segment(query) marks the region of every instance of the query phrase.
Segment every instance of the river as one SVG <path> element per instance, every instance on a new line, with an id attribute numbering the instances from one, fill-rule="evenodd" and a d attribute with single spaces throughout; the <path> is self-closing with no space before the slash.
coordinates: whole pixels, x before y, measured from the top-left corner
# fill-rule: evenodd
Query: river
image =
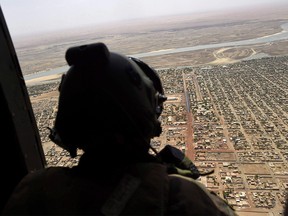
<path id="1" fill-rule="evenodd" d="M 288 23 L 281 25 L 282 31 L 278 33 L 257 38 L 245 40 L 229 42 L 214 44 L 199 45 L 190 47 L 168 49 L 149 52 L 130 55 L 130 56 L 134 57 L 139 58 L 169 54 L 185 52 L 201 50 L 206 49 L 220 48 L 227 47 L 233 47 L 251 45 L 265 43 L 269 43 L 282 40 L 287 40 L 288 38 Z M 46 71 L 39 72 L 34 74 L 31 74 L 24 76 L 25 81 L 45 76 L 49 76 L 50 75 L 63 73 L 67 71 L 69 67 L 70 66 L 62 66 L 64 67 L 60 67 Z"/>

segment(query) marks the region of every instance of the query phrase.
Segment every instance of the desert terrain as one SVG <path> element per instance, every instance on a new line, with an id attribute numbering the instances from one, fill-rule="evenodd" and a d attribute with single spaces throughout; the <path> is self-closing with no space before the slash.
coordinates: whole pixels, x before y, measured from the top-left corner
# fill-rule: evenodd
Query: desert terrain
<path id="1" fill-rule="evenodd" d="M 111 51 L 120 52 L 127 55 L 179 48 L 210 44 L 215 44 L 263 37 L 281 32 L 281 25 L 287 21 L 287 12 L 285 7 L 267 8 L 264 7 L 254 10 L 248 8 L 244 11 L 240 10 L 209 13 L 191 14 L 140 20 L 128 21 L 124 23 L 113 23 L 102 26 L 94 26 L 84 27 L 77 29 L 68 29 L 62 32 L 48 32 L 44 34 L 15 38 L 14 41 L 22 71 L 24 75 L 47 70 L 67 65 L 65 61 L 65 52 L 69 47 L 91 43 L 100 42 L 105 42 Z M 258 53 L 263 53 L 273 56 L 282 55 L 286 54 L 288 42 L 287 41 L 279 41 L 268 44 L 258 44 L 247 47 L 234 47 L 222 48 L 211 50 L 203 50 L 141 58 L 155 68 L 161 68 L 178 66 L 225 63 L 233 62 L 241 60 Z"/>

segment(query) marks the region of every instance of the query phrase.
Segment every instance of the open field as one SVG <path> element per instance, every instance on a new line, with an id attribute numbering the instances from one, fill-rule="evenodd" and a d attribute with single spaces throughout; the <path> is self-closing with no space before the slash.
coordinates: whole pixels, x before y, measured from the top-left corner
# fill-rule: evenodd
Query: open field
<path id="1" fill-rule="evenodd" d="M 265 175 L 270 174 L 269 168 L 265 164 L 261 163 L 263 164 L 242 164 L 243 169 L 245 174 L 260 174 Z"/>

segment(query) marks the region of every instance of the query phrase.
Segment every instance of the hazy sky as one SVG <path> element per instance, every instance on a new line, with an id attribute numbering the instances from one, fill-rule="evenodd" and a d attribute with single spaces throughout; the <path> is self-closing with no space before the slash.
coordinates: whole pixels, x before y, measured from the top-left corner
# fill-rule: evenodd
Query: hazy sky
<path id="1" fill-rule="evenodd" d="M 0 0 L 0 4 L 6 20 L 11 35 L 30 34 L 36 32 L 56 30 L 65 28 L 76 27 L 82 25 L 88 25 L 96 23 L 110 22 L 111 21 L 164 15 L 186 13 L 194 13 L 198 11 L 216 10 L 234 7 L 249 6 L 254 7 L 258 4 L 268 4 L 287 3 L 287 0 Z"/>

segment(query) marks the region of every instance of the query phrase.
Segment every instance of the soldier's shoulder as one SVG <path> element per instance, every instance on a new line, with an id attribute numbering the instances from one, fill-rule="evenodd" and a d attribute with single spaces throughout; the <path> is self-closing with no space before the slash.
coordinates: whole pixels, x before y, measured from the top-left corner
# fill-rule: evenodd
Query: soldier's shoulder
<path id="1" fill-rule="evenodd" d="M 51 180 L 53 182 L 57 181 L 57 179 L 69 179 L 70 168 L 58 167 L 48 167 L 50 168 L 45 168 L 43 169 L 30 172 L 25 176 L 22 179 L 19 183 L 16 188 L 16 190 L 23 190 L 27 188 L 35 190 L 39 189 L 43 187 L 43 185 L 47 184 L 47 185 L 51 184 Z"/>

